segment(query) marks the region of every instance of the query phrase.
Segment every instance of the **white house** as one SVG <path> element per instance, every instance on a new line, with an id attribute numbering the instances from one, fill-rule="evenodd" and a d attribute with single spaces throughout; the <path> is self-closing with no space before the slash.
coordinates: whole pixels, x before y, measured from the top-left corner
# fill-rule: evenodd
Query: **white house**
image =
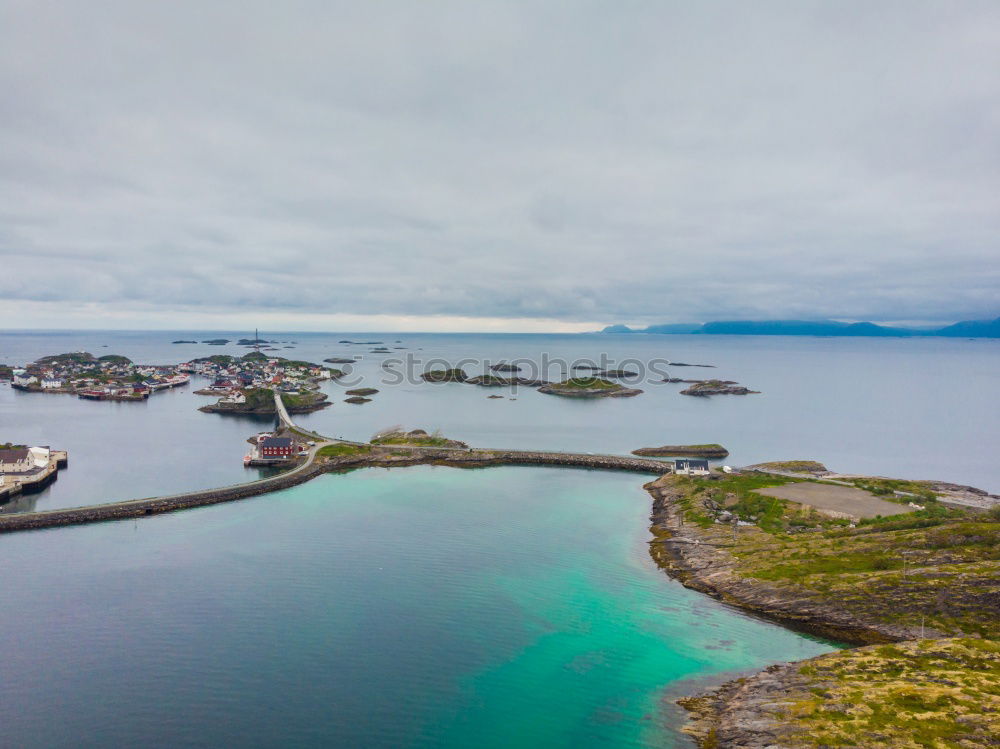
<path id="1" fill-rule="evenodd" d="M 710 472 L 707 459 L 679 459 L 675 461 L 674 473 L 681 475 L 708 475 Z"/>
<path id="2" fill-rule="evenodd" d="M 35 376 L 30 374 L 23 370 L 15 370 L 13 373 L 13 384 L 16 385 L 27 386 L 32 384 L 38 382 L 38 378 Z"/>
<path id="3" fill-rule="evenodd" d="M 41 382 L 42 389 L 57 389 L 62 387 L 63 383 L 61 380 L 54 378 L 44 378 Z"/>

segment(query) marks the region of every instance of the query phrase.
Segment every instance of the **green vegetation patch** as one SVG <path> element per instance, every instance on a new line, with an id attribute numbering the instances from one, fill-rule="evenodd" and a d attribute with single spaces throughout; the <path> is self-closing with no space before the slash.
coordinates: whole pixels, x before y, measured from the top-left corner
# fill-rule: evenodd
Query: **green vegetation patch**
<path id="1" fill-rule="evenodd" d="M 358 455 L 371 454 L 371 447 L 366 445 L 335 444 L 322 447 L 317 452 L 317 457 L 332 458 Z"/>
<path id="2" fill-rule="evenodd" d="M 125 356 L 112 354 L 100 356 L 98 360 L 99 361 L 105 364 L 118 365 L 127 365 L 132 363 L 132 360 Z"/>
<path id="3" fill-rule="evenodd" d="M 375 445 L 407 445 L 431 447 L 467 447 L 465 443 L 443 437 L 438 430 L 431 434 L 419 429 L 408 432 L 399 429 L 377 434 L 372 438 L 371 443 Z"/>
<path id="4" fill-rule="evenodd" d="M 282 401 L 287 409 L 310 406 L 314 405 L 320 401 L 325 400 L 325 396 L 319 393 L 311 392 L 288 393 L 282 392 L 281 397 Z"/>
<path id="5" fill-rule="evenodd" d="M 608 380 L 595 377 L 588 377 L 584 376 L 571 378 L 559 383 L 552 385 L 553 388 L 565 390 L 604 390 L 621 389 L 621 385 Z"/>
<path id="6" fill-rule="evenodd" d="M 47 356 L 38 359 L 35 363 L 41 366 L 64 365 L 70 364 L 85 365 L 95 364 L 98 360 L 91 354 L 87 352 L 73 352 Z"/>
<path id="7" fill-rule="evenodd" d="M 433 370 L 425 372 L 420 376 L 426 381 L 432 383 L 453 382 L 466 382 L 468 377 L 462 369 L 458 368 L 441 370 Z"/>
<path id="8" fill-rule="evenodd" d="M 851 481 L 858 487 L 889 501 L 894 501 L 902 503 L 915 502 L 936 502 L 938 495 L 929 488 L 928 482 L 895 479 L 873 478 L 867 477 Z"/>
<path id="9" fill-rule="evenodd" d="M 825 465 L 817 461 L 809 460 L 792 460 L 788 461 L 777 461 L 758 464 L 753 467 L 769 470 L 783 471 L 795 473 L 822 473 L 827 471 Z"/>
<path id="10" fill-rule="evenodd" d="M 965 747 L 994 745 L 1000 730 L 1000 643 L 984 639 L 958 638 L 914 641 L 891 645 L 845 650 L 812 659 L 797 670 L 802 680 L 789 695 L 782 695 L 781 721 L 791 733 L 780 742 L 783 746 L 922 747 Z"/>

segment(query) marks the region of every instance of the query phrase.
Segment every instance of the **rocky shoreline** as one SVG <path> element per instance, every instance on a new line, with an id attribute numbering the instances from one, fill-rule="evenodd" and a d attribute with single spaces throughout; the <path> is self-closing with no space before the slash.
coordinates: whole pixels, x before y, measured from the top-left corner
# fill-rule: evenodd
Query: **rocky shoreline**
<path id="1" fill-rule="evenodd" d="M 735 562 L 724 543 L 707 541 L 699 526 L 682 521 L 682 511 L 678 505 L 679 495 L 673 488 L 669 476 L 649 483 L 644 487 L 653 498 L 651 519 L 655 540 L 651 542 L 651 555 L 661 569 L 685 586 L 790 628 L 829 639 L 854 644 L 866 644 L 895 642 L 917 636 L 919 632 L 916 628 L 872 622 L 855 617 L 836 606 L 806 595 L 796 596 L 789 589 L 735 575 Z"/>
<path id="2" fill-rule="evenodd" d="M 947 574 L 947 568 L 965 561 L 960 544 L 990 544 L 990 531 L 974 519 L 961 526 L 923 526 L 911 520 L 900 532 L 934 534 L 927 542 L 912 534 L 899 542 L 884 538 L 871 543 L 910 550 L 903 553 L 922 555 L 909 574 L 893 572 L 893 554 L 882 553 L 885 567 L 876 567 L 870 587 L 848 573 L 842 586 L 790 584 L 767 573 L 767 564 L 754 566 L 755 555 L 769 554 L 754 535 L 736 537 L 741 532 L 769 538 L 761 529 L 697 520 L 697 509 L 690 503 L 691 491 L 680 478 L 667 475 L 645 485 L 652 499 L 650 554 L 660 568 L 683 585 L 788 628 L 854 646 L 806 661 L 774 665 L 755 675 L 733 680 L 705 693 L 677 700 L 693 717 L 684 729 L 704 748 L 737 746 L 757 749 L 821 745 L 850 746 L 918 746 L 900 741 L 912 728 L 898 721 L 887 725 L 879 716 L 896 709 L 894 699 L 926 700 L 936 719 L 957 735 L 980 737 L 993 733 L 996 721 L 989 710 L 957 715 L 952 711 L 963 703 L 963 679 L 970 684 L 989 683 L 992 665 L 983 666 L 983 653 L 1000 654 L 992 612 L 999 590 L 986 551 L 972 559 L 983 561 Z M 770 564 L 823 564 L 818 558 L 779 552 L 789 541 L 774 541 L 771 548 L 778 550 Z M 846 548 L 838 564 L 847 571 L 858 546 Z M 931 619 L 935 610 L 953 616 L 936 630 Z M 930 586 L 933 610 L 913 597 Z M 938 683 L 954 687 L 952 697 L 938 698 Z M 821 726 L 832 740 L 813 741 L 813 732 Z M 930 650 L 941 650 L 936 665 L 927 666 Z M 900 663 L 908 664 L 911 675 L 899 678 Z M 951 669 L 940 678 L 927 670 Z M 975 741 L 954 746 L 986 746 Z M 754 569 L 767 579 L 754 578 Z"/>

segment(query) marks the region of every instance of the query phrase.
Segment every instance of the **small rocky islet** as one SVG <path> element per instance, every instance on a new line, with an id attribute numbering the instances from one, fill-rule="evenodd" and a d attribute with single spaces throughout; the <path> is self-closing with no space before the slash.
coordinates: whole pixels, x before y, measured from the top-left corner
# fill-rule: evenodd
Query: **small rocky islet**
<path id="1" fill-rule="evenodd" d="M 682 445 L 668 445 L 657 447 L 640 448 L 632 451 L 633 455 L 649 457 L 692 457 L 714 459 L 721 459 L 729 456 L 729 451 L 721 445 L 716 443 L 708 444 Z"/>
<path id="2" fill-rule="evenodd" d="M 552 383 L 539 387 L 538 392 L 565 397 L 580 398 L 631 397 L 641 394 L 642 390 L 634 388 L 628 388 L 620 384 L 596 377 L 573 377 L 558 383 Z"/>
<path id="3" fill-rule="evenodd" d="M 690 386 L 680 391 L 680 394 L 699 397 L 706 397 L 714 395 L 738 395 L 759 394 L 759 392 L 740 385 L 736 381 L 715 379 L 704 380 L 673 378 L 663 378 L 662 382 L 674 384 L 679 383 L 689 384 Z"/>

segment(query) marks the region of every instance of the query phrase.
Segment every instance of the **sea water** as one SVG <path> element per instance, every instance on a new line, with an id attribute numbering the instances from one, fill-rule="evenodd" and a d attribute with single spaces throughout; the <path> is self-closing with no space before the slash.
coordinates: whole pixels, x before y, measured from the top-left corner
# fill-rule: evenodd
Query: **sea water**
<path id="1" fill-rule="evenodd" d="M 149 518 L 16 534 L 0 538 L 7 570 L 0 578 L 0 700 L 4 746 L 646 747 L 689 746 L 678 730 L 685 717 L 672 699 L 743 671 L 826 652 L 833 646 L 743 615 L 670 580 L 653 563 L 648 553 L 650 500 L 638 475 L 550 468 L 459 469 L 418 467 L 328 475 L 296 488 L 248 500 Z"/>
<path id="2" fill-rule="evenodd" d="M 766 460 L 815 459 L 834 470 L 908 478 L 946 480 L 1000 492 L 1000 463 L 995 456 L 1000 418 L 1000 342 L 995 340 L 818 338 L 800 337 L 675 335 L 501 335 L 261 333 L 262 337 L 279 341 L 275 355 L 317 362 L 329 357 L 361 357 L 344 380 L 323 385 L 334 406 L 296 419 L 303 425 L 329 435 L 364 440 L 393 425 L 434 430 L 476 446 L 620 453 L 647 446 L 720 442 L 731 451 L 724 463 L 743 465 Z M 269 420 L 200 413 L 196 408 L 216 399 L 192 394 L 208 380 L 194 376 L 191 386 L 156 394 L 142 403 L 91 402 L 66 395 L 22 393 L 0 384 L 0 440 L 49 445 L 70 451 L 70 465 L 44 493 L 26 496 L 0 511 L 48 509 L 236 483 L 258 475 L 242 467 L 247 437 L 272 425 Z M 455 383 L 431 384 L 394 373 L 472 360 L 467 373 L 480 374 L 486 362 L 550 360 L 552 379 L 575 373 L 571 363 L 605 358 L 644 375 L 633 385 L 645 391 L 635 398 L 576 400 L 542 394 L 528 387 L 490 389 Z M 246 353 L 234 340 L 253 333 L 127 332 L 7 332 L 0 332 L 0 364 L 22 364 L 47 354 L 88 349 L 93 354 L 119 353 L 144 363 L 176 363 L 200 356 Z M 712 368 L 666 366 L 669 375 L 686 379 L 732 379 L 761 392 L 754 395 L 699 398 L 679 394 L 686 385 L 662 383 L 653 363 L 678 362 L 716 365 Z M 380 389 L 371 402 L 360 406 L 342 402 L 352 385 Z M 232 338 L 227 346 L 171 344 L 174 339 Z M 370 353 L 373 346 L 342 344 L 345 339 L 382 342 L 390 353 Z"/>

